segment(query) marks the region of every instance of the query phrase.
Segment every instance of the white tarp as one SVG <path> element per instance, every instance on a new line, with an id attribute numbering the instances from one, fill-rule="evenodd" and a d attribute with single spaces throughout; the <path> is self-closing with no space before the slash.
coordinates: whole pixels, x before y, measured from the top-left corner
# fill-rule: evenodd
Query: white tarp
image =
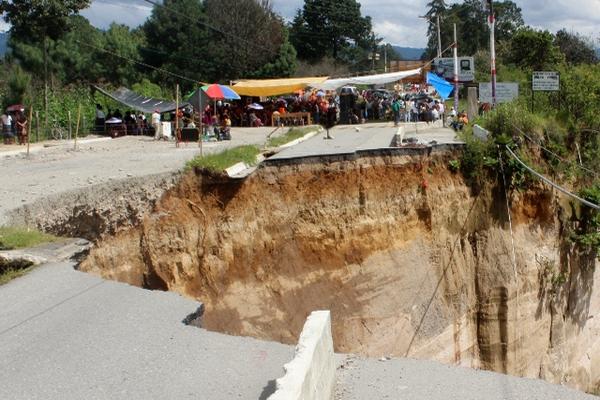
<path id="1" fill-rule="evenodd" d="M 396 82 L 409 77 L 421 74 L 421 67 L 419 69 L 390 73 L 372 75 L 334 79 L 330 79 L 313 87 L 324 90 L 334 90 L 344 86 L 365 85 L 381 85 Z"/>

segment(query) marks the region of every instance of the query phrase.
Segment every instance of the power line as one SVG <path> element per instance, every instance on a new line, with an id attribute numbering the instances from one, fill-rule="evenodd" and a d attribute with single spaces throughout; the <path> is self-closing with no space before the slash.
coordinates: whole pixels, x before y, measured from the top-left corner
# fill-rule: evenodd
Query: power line
<path id="1" fill-rule="evenodd" d="M 513 127 L 527 139 L 538 146 L 542 149 L 556 158 L 561 161 L 568 164 L 573 164 L 572 162 L 563 158 L 557 154 L 550 150 L 544 147 L 539 141 L 535 140 L 529 136 L 522 130 L 513 124 Z M 590 169 L 589 169 L 582 165 L 575 163 L 574 165 L 581 169 L 594 175 L 594 176 L 598 176 L 598 173 Z"/>
<path id="2" fill-rule="evenodd" d="M 595 209 L 600 211 L 600 206 L 582 198 L 572 193 L 566 189 L 553 182 L 549 179 L 537 172 L 527 165 L 507 146 L 505 146 L 510 155 L 520 164 L 531 173 L 549 185 L 553 187 L 568 196 L 572 198 L 577 200 L 587 206 Z"/>
<path id="3" fill-rule="evenodd" d="M 167 74 L 178 78 L 184 80 L 198 84 L 200 81 L 190 78 L 186 77 L 182 75 L 177 74 L 162 68 L 156 67 L 146 63 L 126 57 L 107 49 L 86 43 L 77 40 L 76 42 L 81 45 L 89 47 L 120 58 L 132 63 L 138 64 L 151 69 Z"/>

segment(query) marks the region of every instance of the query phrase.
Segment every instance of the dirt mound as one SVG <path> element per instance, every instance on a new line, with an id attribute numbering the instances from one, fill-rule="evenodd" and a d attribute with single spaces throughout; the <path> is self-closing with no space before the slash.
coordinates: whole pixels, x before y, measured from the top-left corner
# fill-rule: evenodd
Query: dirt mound
<path id="1" fill-rule="evenodd" d="M 591 367 L 600 360 L 599 322 L 588 317 L 600 308 L 600 300 L 593 300 L 592 292 L 599 290 L 594 269 L 585 269 L 561 238 L 560 223 L 555 216 L 551 194 L 531 191 L 513 198 L 517 266 L 513 269 L 511 240 L 503 197 L 490 190 L 474 196 L 460 177 L 446 169 L 452 154 L 439 155 L 367 157 L 352 161 L 261 168 L 246 181 L 222 183 L 190 173 L 162 199 L 138 227 L 100 242 L 80 269 L 147 288 L 176 291 L 205 302 L 204 327 L 212 330 L 295 343 L 306 316 L 315 309 L 332 309 L 335 350 L 375 356 L 388 355 L 430 358 L 450 363 L 532 377 L 539 377 L 591 391 L 600 379 L 600 372 Z M 560 288 L 550 285 L 539 260 L 554 260 L 558 272 L 567 263 L 568 278 Z"/>

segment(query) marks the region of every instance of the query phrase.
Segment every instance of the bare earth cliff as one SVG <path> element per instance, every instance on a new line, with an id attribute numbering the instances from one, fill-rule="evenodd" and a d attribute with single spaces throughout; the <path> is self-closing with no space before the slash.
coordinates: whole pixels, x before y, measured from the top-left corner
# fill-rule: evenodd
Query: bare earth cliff
<path id="1" fill-rule="evenodd" d="M 374 356 L 384 355 L 433 359 L 448 363 L 530 377 L 537 377 L 593 393 L 600 393 L 600 282 L 597 261 L 579 253 L 566 238 L 565 227 L 570 217 L 568 204 L 560 206 L 553 192 L 541 189 L 511 195 L 516 263 L 514 268 L 511 236 L 503 190 L 488 187 L 475 196 L 460 176 L 447 170 L 450 153 L 429 155 L 370 156 L 352 160 L 332 159 L 326 164 L 265 165 L 245 181 L 229 181 L 189 171 L 159 202 L 137 227 L 101 239 L 81 266 L 81 270 L 151 289 L 172 290 L 205 302 L 204 327 L 211 330 L 295 343 L 307 315 L 316 308 L 332 310 L 335 350 Z"/>

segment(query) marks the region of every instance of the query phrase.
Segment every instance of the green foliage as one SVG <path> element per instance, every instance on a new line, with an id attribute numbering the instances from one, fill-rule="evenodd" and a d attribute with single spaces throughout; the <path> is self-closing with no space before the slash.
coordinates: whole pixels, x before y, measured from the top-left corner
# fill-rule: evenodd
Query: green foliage
<path id="1" fill-rule="evenodd" d="M 442 51 L 453 42 L 453 24 L 457 24 L 457 33 L 460 53 L 466 55 L 475 55 L 479 50 L 489 48 L 489 29 L 487 25 L 487 18 L 488 12 L 485 6 L 485 2 L 478 0 L 465 0 L 461 3 L 455 3 L 449 6 L 443 0 L 433 0 L 428 3 L 428 11 L 426 15 L 429 17 L 428 38 L 428 43 L 424 58 L 431 59 L 437 55 L 437 32 L 435 16 L 441 15 Z M 512 1 L 494 1 L 494 8 L 496 19 L 496 38 L 498 42 L 506 41 L 513 35 L 515 31 L 524 25 L 521 9 Z"/>
<path id="2" fill-rule="evenodd" d="M 319 127 L 313 126 L 301 128 L 292 128 L 287 131 L 284 135 L 279 136 L 270 138 L 267 143 L 267 147 L 278 147 L 292 141 L 300 138 L 309 133 L 320 129 Z"/>
<path id="3" fill-rule="evenodd" d="M 296 50 L 289 40 L 289 34 L 287 28 L 283 30 L 284 38 L 278 52 L 277 57 L 258 68 L 255 72 L 249 72 L 247 73 L 249 77 L 262 78 L 276 78 L 292 76 L 296 71 L 298 67 L 297 60 L 297 54 Z"/>
<path id="4" fill-rule="evenodd" d="M 466 144 L 461 160 L 459 162 L 460 170 L 468 183 L 476 190 L 480 190 L 487 175 L 487 166 L 493 164 L 496 160 L 494 155 L 496 150 L 494 144 L 490 141 L 484 142 L 474 136 L 471 130 L 467 130 L 461 134 L 461 138 Z"/>
<path id="5" fill-rule="evenodd" d="M 564 61 L 564 56 L 559 49 L 554 43 L 554 37 L 550 32 L 538 30 L 529 27 L 525 27 L 518 30 L 510 39 L 509 51 L 506 55 L 506 62 L 517 66 L 526 70 L 548 70 L 554 68 Z"/>
<path id="6" fill-rule="evenodd" d="M 55 236 L 43 233 L 29 228 L 19 227 L 8 227 L 4 226 L 0 228 L 0 250 L 9 250 L 33 247 L 41 244 L 53 242 L 59 239 Z"/>
<path id="7" fill-rule="evenodd" d="M 576 33 L 570 33 L 565 29 L 561 29 L 556 33 L 555 40 L 555 45 L 558 46 L 561 51 L 565 56 L 566 60 L 569 64 L 592 64 L 598 62 L 598 59 L 594 43 L 591 39 L 584 37 Z"/>
<path id="8" fill-rule="evenodd" d="M 298 53 L 300 59 L 312 61 L 317 61 L 324 57 L 330 57 L 339 62 L 350 63 L 354 61 L 343 56 L 348 55 L 357 44 L 365 50 L 370 51 L 375 49 L 372 37 L 372 27 L 371 18 L 362 16 L 360 3 L 355 0 L 305 0 L 303 8 L 298 11 L 291 26 L 291 40 Z"/>
<path id="9" fill-rule="evenodd" d="M 591 208 L 587 206 L 582 206 L 582 211 L 580 219 L 580 226 L 574 237 L 576 241 L 583 249 L 591 252 L 600 258 L 600 211 Z M 600 183 L 596 183 L 596 184 L 580 191 L 581 197 L 597 205 L 600 205 Z"/>
<path id="10" fill-rule="evenodd" d="M 158 85 L 150 81 L 146 78 L 143 78 L 141 82 L 136 83 L 132 85 L 132 90 L 137 93 L 147 97 L 150 97 L 162 99 L 167 99 L 173 96 L 167 93 Z"/>
<path id="11" fill-rule="evenodd" d="M 4 108 L 14 104 L 25 104 L 30 94 L 31 80 L 31 75 L 26 72 L 18 65 L 11 65 L 7 67 L 7 72 L 8 76 L 6 93 L 3 97 L 2 104 Z"/>
<path id="12" fill-rule="evenodd" d="M 260 151 L 258 147 L 251 145 L 245 145 L 226 150 L 219 153 L 202 156 L 197 156 L 186 164 L 186 168 L 198 168 L 220 173 L 239 162 L 243 162 L 249 165 L 256 165 L 256 158 Z"/>
<path id="13" fill-rule="evenodd" d="M 461 160 L 457 159 L 453 160 L 450 160 L 448 166 L 450 170 L 451 171 L 456 173 L 456 172 L 460 171 L 461 167 Z"/>
<path id="14" fill-rule="evenodd" d="M 24 268 L 13 268 L 13 267 L 0 270 L 0 286 L 5 284 L 9 282 L 30 272 L 33 267 L 29 266 Z"/>
<path id="15" fill-rule="evenodd" d="M 43 1 L 35 0 L 0 0 L 0 12 L 7 23 L 11 23 L 11 32 L 13 36 L 36 38 L 39 40 L 46 36 L 52 39 L 57 39 L 69 29 L 69 23 L 68 16 L 73 14 L 89 6 L 91 2 L 90 0 L 47 0 Z"/>

